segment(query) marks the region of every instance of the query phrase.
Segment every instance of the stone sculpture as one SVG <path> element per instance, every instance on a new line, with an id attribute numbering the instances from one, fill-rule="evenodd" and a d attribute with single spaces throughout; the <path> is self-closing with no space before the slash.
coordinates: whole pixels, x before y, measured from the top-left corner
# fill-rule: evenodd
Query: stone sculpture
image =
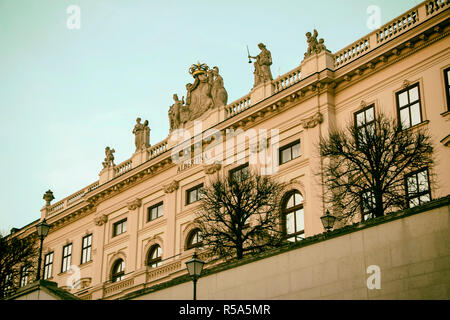
<path id="1" fill-rule="evenodd" d="M 148 120 L 146 120 L 142 125 L 141 120 L 142 119 L 138 117 L 136 120 L 136 124 L 132 132 L 135 136 L 135 143 L 136 151 L 150 147 L 149 138 L 150 129 L 148 125 Z"/>
<path id="2" fill-rule="evenodd" d="M 305 58 L 312 56 L 313 54 L 317 54 L 323 51 L 327 51 L 326 47 L 324 44 L 324 40 L 325 39 L 321 38 L 317 40 L 318 33 L 316 29 L 314 29 L 313 34 L 312 36 L 310 32 L 305 33 L 307 34 L 306 35 L 308 46 L 306 53 L 304 55 Z"/>
<path id="3" fill-rule="evenodd" d="M 184 102 L 184 96 L 180 101 L 177 94 L 173 94 L 174 104 L 169 109 L 168 113 L 170 125 L 170 131 L 184 126 L 189 121 L 191 121 L 201 116 L 210 109 L 225 106 L 228 99 L 228 94 L 224 87 L 223 79 L 219 73 L 219 68 L 215 66 L 212 70 L 205 64 L 198 63 L 193 65 L 189 68 L 189 72 L 194 78 L 194 83 L 190 83 L 186 84 L 186 102 Z"/>
<path id="4" fill-rule="evenodd" d="M 249 59 L 257 59 L 254 63 L 255 70 L 254 71 L 254 87 L 262 83 L 273 80 L 270 68 L 272 64 L 272 60 L 270 51 L 266 49 L 266 47 L 263 43 L 259 43 L 258 46 L 261 51 L 260 54 L 255 57 L 249 55 Z"/>
<path id="5" fill-rule="evenodd" d="M 115 153 L 115 150 L 110 148 L 108 145 L 105 149 L 105 158 L 103 163 L 103 168 L 106 168 L 111 167 L 115 165 L 114 162 L 114 157 L 113 153 Z"/>
<path id="6" fill-rule="evenodd" d="M 224 84 L 222 76 L 219 75 L 219 70 L 217 66 L 214 66 L 212 72 L 211 76 L 212 88 L 212 96 L 214 104 L 214 107 L 218 108 L 226 105 L 227 104 L 228 96 L 226 89 L 224 88 Z"/>

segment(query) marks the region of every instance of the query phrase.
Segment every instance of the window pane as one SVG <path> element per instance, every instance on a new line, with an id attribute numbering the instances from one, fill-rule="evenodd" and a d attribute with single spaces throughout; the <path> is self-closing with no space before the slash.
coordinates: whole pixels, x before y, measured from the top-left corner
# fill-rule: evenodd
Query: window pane
<path id="1" fill-rule="evenodd" d="M 281 154 L 281 163 L 284 163 L 291 160 L 291 148 L 286 148 L 288 149 L 284 149 Z"/>
<path id="2" fill-rule="evenodd" d="M 414 199 L 410 199 L 409 203 L 409 207 L 412 207 L 410 208 L 417 206 L 419 203 L 418 198 L 412 198 Z"/>
<path id="3" fill-rule="evenodd" d="M 302 209 L 295 212 L 296 214 L 296 232 L 298 232 L 304 230 L 304 210 Z"/>
<path id="4" fill-rule="evenodd" d="M 297 144 L 293 146 L 292 147 L 292 158 L 298 158 L 296 157 L 300 156 L 300 143 Z"/>
<path id="5" fill-rule="evenodd" d="M 409 98 L 410 103 L 412 103 L 418 100 L 419 100 L 418 86 L 415 87 L 409 90 Z"/>
<path id="6" fill-rule="evenodd" d="M 421 122 L 420 109 L 419 103 L 416 103 L 410 107 L 411 111 L 411 122 L 412 120 L 411 126 L 413 126 Z"/>
<path id="7" fill-rule="evenodd" d="M 414 175 L 415 176 L 408 177 L 407 180 L 408 193 L 410 194 L 414 194 L 417 193 L 418 190 L 416 176 Z"/>
<path id="8" fill-rule="evenodd" d="M 197 190 L 192 190 L 191 192 L 190 190 L 189 197 L 189 203 L 195 202 L 197 199 L 196 200 L 197 196 Z"/>
<path id="9" fill-rule="evenodd" d="M 294 198 L 295 196 L 295 205 L 298 205 L 302 203 L 303 202 L 303 198 L 299 193 L 295 193 Z"/>
<path id="10" fill-rule="evenodd" d="M 420 203 L 424 203 L 430 201 L 430 197 L 429 194 L 427 194 L 420 197 Z"/>
<path id="11" fill-rule="evenodd" d="M 401 107 L 407 104 L 408 104 L 408 98 L 407 93 L 406 91 L 402 93 L 398 96 L 399 102 L 399 107 Z"/>
<path id="12" fill-rule="evenodd" d="M 294 215 L 294 213 L 290 213 L 286 215 L 286 230 L 287 234 L 291 234 L 295 232 Z"/>
<path id="13" fill-rule="evenodd" d="M 405 109 L 400 110 L 400 121 L 402 125 L 403 128 L 408 128 L 412 125 L 410 125 L 409 113 L 409 109 L 407 108 L 403 108 Z"/>
<path id="14" fill-rule="evenodd" d="M 287 202 L 286 208 L 290 208 L 294 206 L 294 195 L 290 196 L 288 201 Z"/>
<path id="15" fill-rule="evenodd" d="M 427 171 L 422 171 L 417 174 L 418 180 L 418 191 L 420 192 L 429 190 L 428 185 Z"/>
<path id="16" fill-rule="evenodd" d="M 356 123 L 357 127 L 358 127 L 364 124 L 365 122 L 364 112 L 360 112 L 356 115 L 357 125 Z"/>
<path id="17" fill-rule="evenodd" d="M 366 122 L 369 122 L 374 120 L 374 109 L 373 107 L 369 109 L 368 109 L 365 111 L 366 115 Z"/>
<path id="18" fill-rule="evenodd" d="M 450 70 L 448 70 L 447 73 L 447 85 L 449 85 L 450 87 Z"/>

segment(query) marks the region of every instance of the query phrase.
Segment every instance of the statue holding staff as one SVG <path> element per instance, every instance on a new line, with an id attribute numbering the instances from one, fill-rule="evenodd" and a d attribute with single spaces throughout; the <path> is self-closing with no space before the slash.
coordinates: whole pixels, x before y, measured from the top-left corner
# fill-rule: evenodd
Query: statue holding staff
<path id="1" fill-rule="evenodd" d="M 254 57 L 248 54 L 249 61 L 251 59 L 255 59 L 254 66 L 255 67 L 254 74 L 254 87 L 262 83 L 273 80 L 270 68 L 272 64 L 272 60 L 270 51 L 266 49 L 266 47 L 263 43 L 259 43 L 258 46 L 261 51 L 260 54 Z"/>

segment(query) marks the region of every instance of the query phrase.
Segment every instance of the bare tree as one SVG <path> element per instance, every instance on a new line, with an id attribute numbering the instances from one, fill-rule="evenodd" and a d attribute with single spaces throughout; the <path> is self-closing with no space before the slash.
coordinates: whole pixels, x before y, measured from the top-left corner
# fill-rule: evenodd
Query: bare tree
<path id="1" fill-rule="evenodd" d="M 4 299 L 9 295 L 14 293 L 19 287 L 22 268 L 26 266 L 26 269 L 29 281 L 33 281 L 34 279 L 32 275 L 35 274 L 35 267 L 37 263 L 38 247 L 36 246 L 37 240 L 36 234 L 33 234 L 27 237 L 11 236 L 4 237 L 0 235 L 0 299 Z"/>
<path id="2" fill-rule="evenodd" d="M 214 253 L 218 257 L 227 259 L 232 258 L 242 259 L 246 253 L 255 253 L 281 245 L 282 240 L 282 234 L 280 230 L 279 203 L 279 196 L 283 186 L 269 177 L 246 171 L 238 177 L 217 178 L 211 185 L 203 188 L 202 209 L 197 216 L 197 222 L 201 231 L 203 245 Z"/>
<path id="3" fill-rule="evenodd" d="M 428 133 L 424 129 L 414 128 L 406 130 L 401 127 L 396 120 L 378 113 L 369 125 L 359 127 L 355 124 L 349 125 L 343 130 L 337 130 L 330 132 L 329 137 L 321 140 L 319 146 L 321 156 L 326 159 L 323 169 L 323 183 L 326 190 L 324 196 L 325 202 L 329 204 L 336 215 L 344 221 L 354 220 L 358 213 L 372 217 L 379 217 L 391 211 L 405 208 L 412 204 L 407 202 L 413 198 L 415 194 L 429 187 L 429 175 L 427 170 L 426 179 L 419 179 L 422 185 L 407 191 L 405 178 L 407 174 L 426 168 L 431 169 L 433 165 L 432 153 L 433 149 Z"/>

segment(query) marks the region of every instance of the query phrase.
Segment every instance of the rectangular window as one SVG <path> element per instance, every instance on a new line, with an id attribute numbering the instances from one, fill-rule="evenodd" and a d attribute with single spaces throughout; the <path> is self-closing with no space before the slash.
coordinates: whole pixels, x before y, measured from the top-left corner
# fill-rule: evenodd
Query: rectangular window
<path id="1" fill-rule="evenodd" d="M 236 181 L 240 181 L 242 178 L 247 176 L 249 172 L 249 168 L 248 163 L 247 163 L 233 169 L 229 171 L 229 175 L 230 179 L 236 179 Z"/>
<path id="2" fill-rule="evenodd" d="M 126 232 L 127 228 L 127 219 L 124 219 L 120 221 L 113 224 L 113 237 L 116 236 L 117 236 L 125 232 Z"/>
<path id="3" fill-rule="evenodd" d="M 300 156 L 300 140 L 297 140 L 279 149 L 279 164 L 283 164 Z"/>
<path id="4" fill-rule="evenodd" d="M 429 182 L 429 177 L 427 168 L 422 170 L 418 171 L 408 174 L 405 179 L 407 197 L 408 205 L 411 208 L 422 204 L 431 200 L 431 192 Z"/>
<path id="5" fill-rule="evenodd" d="M 81 264 L 91 261 L 91 257 L 92 239 L 92 234 L 91 234 L 82 238 L 82 245 Z"/>
<path id="6" fill-rule="evenodd" d="M 375 200 L 374 193 L 370 190 L 365 192 L 364 192 L 361 197 L 361 212 L 363 221 L 365 221 L 369 219 L 374 218 Z"/>
<path id="7" fill-rule="evenodd" d="M 447 102 L 447 110 L 450 111 L 450 67 L 449 67 L 445 69 L 444 72 L 445 86 L 444 84 L 446 94 Z"/>
<path id="8" fill-rule="evenodd" d="M 72 245 L 73 244 L 69 244 L 63 247 L 63 254 L 62 263 L 61 272 L 65 272 L 69 270 L 70 270 L 71 263 Z"/>
<path id="9" fill-rule="evenodd" d="M 147 221 L 151 221 L 163 216 L 163 202 L 161 202 L 148 208 L 148 214 Z"/>
<path id="10" fill-rule="evenodd" d="M 52 277 L 53 261 L 53 252 L 46 254 L 44 258 L 44 274 L 43 278 L 44 280 Z"/>
<path id="11" fill-rule="evenodd" d="M 186 191 L 186 203 L 187 205 L 195 202 L 201 199 L 202 198 L 202 194 L 203 184 L 201 184 L 197 186 Z"/>
<path id="12" fill-rule="evenodd" d="M 28 284 L 29 276 L 29 268 L 28 266 L 24 266 L 21 268 L 20 277 L 20 287 L 24 287 L 25 286 Z"/>
<path id="13" fill-rule="evenodd" d="M 406 129 L 422 122 L 421 109 L 420 99 L 419 84 L 415 84 L 397 93 L 397 104 L 399 121 L 403 129 Z"/>

